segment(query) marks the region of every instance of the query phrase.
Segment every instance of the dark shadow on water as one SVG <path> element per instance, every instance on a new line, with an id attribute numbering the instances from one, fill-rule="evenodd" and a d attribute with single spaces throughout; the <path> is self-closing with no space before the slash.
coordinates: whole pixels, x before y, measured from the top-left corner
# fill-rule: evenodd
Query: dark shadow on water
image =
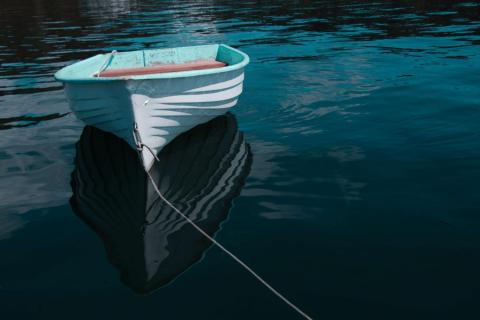
<path id="1" fill-rule="evenodd" d="M 31 115 L 25 115 L 14 117 L 4 118 L 0 118 L 0 130 L 5 130 L 13 128 L 24 127 L 29 127 L 37 124 L 44 121 L 52 120 L 64 117 L 71 113 L 69 112 L 65 113 L 57 113 L 46 115 L 39 116 Z"/>
<path id="2" fill-rule="evenodd" d="M 86 127 L 77 145 L 77 153 L 71 182 L 73 193 L 70 203 L 75 213 L 100 236 L 104 243 L 110 262 L 120 271 L 123 282 L 137 293 L 148 293 L 170 282 L 200 259 L 211 244 L 159 198 L 149 182 L 136 153 L 127 143 L 113 135 L 92 127 Z M 250 148 L 237 126 L 236 120 L 232 114 L 216 118 L 179 136 L 159 153 L 160 164 L 153 165 L 151 172 L 161 191 L 167 198 L 209 234 L 214 235 L 220 228 L 221 223 L 226 219 L 233 199 L 238 195 L 250 170 L 252 160 Z"/>

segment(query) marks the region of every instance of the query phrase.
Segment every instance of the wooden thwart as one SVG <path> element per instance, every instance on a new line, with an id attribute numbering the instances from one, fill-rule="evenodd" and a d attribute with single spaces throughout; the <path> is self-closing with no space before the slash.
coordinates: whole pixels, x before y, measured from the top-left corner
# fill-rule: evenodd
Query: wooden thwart
<path id="1" fill-rule="evenodd" d="M 116 77 L 133 76 L 154 74 L 187 71 L 208 69 L 219 68 L 226 66 L 224 62 L 213 60 L 200 60 L 181 64 L 161 64 L 138 68 L 127 68 L 121 69 L 105 70 L 99 73 L 98 77 Z"/>

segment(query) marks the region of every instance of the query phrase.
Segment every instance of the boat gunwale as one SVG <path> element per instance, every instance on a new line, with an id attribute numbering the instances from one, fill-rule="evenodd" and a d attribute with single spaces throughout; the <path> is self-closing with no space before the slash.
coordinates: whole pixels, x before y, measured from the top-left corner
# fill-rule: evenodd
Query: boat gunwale
<path id="1" fill-rule="evenodd" d="M 111 82 L 131 80 L 146 80 L 161 79 L 184 78 L 223 73 L 240 69 L 245 67 L 250 61 L 249 56 L 243 52 L 230 46 L 223 44 L 216 44 L 219 46 L 233 51 L 241 55 L 243 59 L 238 63 L 219 68 L 196 70 L 173 72 L 131 76 L 107 77 L 95 77 L 94 74 L 87 77 L 75 77 L 62 75 L 66 72 L 66 69 L 74 66 L 79 63 L 102 56 L 107 57 L 108 53 L 104 54 L 99 54 L 89 58 L 79 61 L 67 66 L 56 72 L 54 76 L 56 80 L 65 83 L 90 83 L 92 84 L 96 82 Z M 191 47 L 200 47 L 206 45 L 200 45 L 198 46 L 188 46 Z M 137 52 L 141 50 L 133 50 Z"/>

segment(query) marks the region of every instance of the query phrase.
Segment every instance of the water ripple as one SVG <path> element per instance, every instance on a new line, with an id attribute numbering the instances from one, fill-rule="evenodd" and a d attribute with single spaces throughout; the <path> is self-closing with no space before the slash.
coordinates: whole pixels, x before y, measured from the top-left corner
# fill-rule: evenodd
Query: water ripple
<path id="1" fill-rule="evenodd" d="M 62 268 L 48 269 L 42 256 L 32 267 L 24 243 L 43 245 L 49 241 L 36 241 L 36 229 L 52 234 L 52 244 L 64 245 L 59 232 L 70 232 L 69 226 L 43 223 L 42 227 L 25 227 L 39 216 L 44 217 L 57 208 L 63 218 L 70 193 L 69 176 L 73 168 L 74 146 L 84 127 L 70 112 L 61 85 L 53 79 L 54 72 L 66 65 L 102 52 L 223 42 L 241 48 L 252 58 L 246 73 L 244 92 L 234 112 L 253 154 L 251 173 L 233 209 L 242 214 L 231 214 L 236 224 L 221 236 L 255 258 L 268 251 L 271 258 L 263 267 L 273 279 L 278 269 L 292 274 L 282 284 L 314 310 L 319 306 L 318 297 L 329 297 L 320 310 L 325 318 L 350 319 L 359 316 L 343 310 L 380 310 L 389 315 L 408 309 L 403 318 L 411 317 L 411 311 L 454 310 L 469 304 L 472 285 L 478 286 L 478 265 L 466 258 L 478 256 L 480 153 L 480 5 L 474 1 L 325 1 L 200 1 L 108 0 L 45 0 L 27 1 L 3 0 L 0 17 L 0 233 L 2 248 L 13 248 L 2 256 L 2 273 L 21 287 L 27 283 L 36 289 L 34 297 L 43 305 L 39 285 L 49 294 L 62 294 L 64 283 L 83 282 L 90 297 L 104 309 L 106 296 L 112 296 L 112 306 L 122 300 L 122 290 L 107 289 L 97 271 L 85 272 L 73 257 L 83 236 L 76 233 L 55 262 L 73 276 L 62 282 L 55 276 Z M 216 264 L 205 261 L 203 277 L 194 278 L 210 288 L 209 295 L 196 294 L 191 311 L 207 310 L 216 292 L 225 292 L 226 288 L 217 288 L 210 278 L 212 268 L 241 288 L 235 293 L 244 298 L 251 288 Z M 184 318 L 232 318 L 231 308 L 239 312 L 236 320 L 251 317 L 250 303 L 243 312 L 231 300 L 217 296 L 223 307 L 203 316 L 171 304 L 172 313 L 161 316 L 181 319 L 180 311 L 189 314 Z M 184 278 L 184 286 L 180 283 L 151 300 L 153 313 L 158 316 L 158 297 L 180 302 L 186 292 L 197 288 Z M 99 281 L 95 291 L 77 277 L 85 273 Z M 259 301 L 255 311 L 264 310 L 266 301 L 255 295 L 252 301 Z M 71 299 L 64 299 L 65 308 L 80 310 Z M 285 314 L 266 311 L 263 316 L 281 319 Z M 304 266 L 298 278 L 291 273 L 300 265 Z M 19 310 L 27 299 L 19 294 Z M 47 245 L 41 253 L 57 252 Z M 460 282 L 450 275 L 466 275 Z M 16 276 L 10 278 L 8 265 Z M 22 245 L 10 245 L 9 239 Z M 303 278 L 305 291 L 298 281 Z"/>

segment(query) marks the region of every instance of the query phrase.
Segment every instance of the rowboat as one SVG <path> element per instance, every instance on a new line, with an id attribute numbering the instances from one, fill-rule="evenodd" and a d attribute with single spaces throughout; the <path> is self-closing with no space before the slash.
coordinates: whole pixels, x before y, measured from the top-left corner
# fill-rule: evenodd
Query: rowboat
<path id="1" fill-rule="evenodd" d="M 93 126 L 122 138 L 132 147 L 137 149 L 143 144 L 148 146 L 156 154 L 175 137 L 199 124 L 204 123 L 224 113 L 236 105 L 243 88 L 244 68 L 249 63 L 249 58 L 245 53 L 224 44 L 207 45 L 164 49 L 154 49 L 100 54 L 65 67 L 55 74 L 56 79 L 64 83 L 67 97 L 71 108 L 78 118 L 88 125 Z M 151 168 L 154 158 L 148 150 L 142 149 L 140 153 L 145 170 Z"/>
<path id="2" fill-rule="evenodd" d="M 212 243 L 198 233 L 154 192 L 136 152 L 122 139 L 93 127 L 86 126 L 76 146 L 75 167 L 71 182 L 73 193 L 70 202 L 74 212 L 96 232 L 103 241 L 110 261 L 120 271 L 122 280 L 127 286 L 139 293 L 148 293 L 170 282 L 199 260 Z M 155 162 L 150 171 L 162 193 L 178 205 L 185 214 L 212 236 L 219 231 L 221 223 L 227 218 L 232 201 L 240 192 L 251 166 L 251 151 L 232 114 L 227 113 L 180 135 L 159 153 L 160 164 Z"/>

